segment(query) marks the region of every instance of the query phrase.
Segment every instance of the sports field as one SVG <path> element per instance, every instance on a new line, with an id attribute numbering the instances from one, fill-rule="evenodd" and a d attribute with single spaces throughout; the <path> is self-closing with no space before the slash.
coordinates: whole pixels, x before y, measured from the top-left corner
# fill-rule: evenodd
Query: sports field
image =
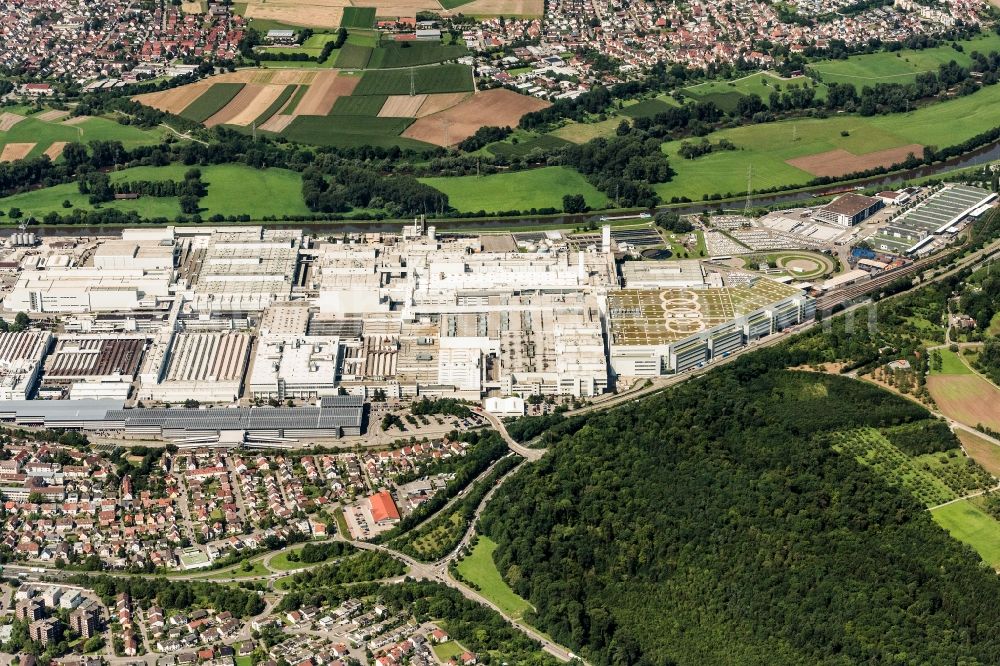
<path id="1" fill-rule="evenodd" d="M 587 204 L 593 208 L 607 207 L 608 198 L 576 171 L 566 167 L 546 167 L 525 171 L 504 173 L 480 177 L 472 176 L 421 178 L 420 181 L 438 189 L 449 196 L 450 205 L 461 212 L 473 213 L 483 211 L 490 213 L 514 210 L 526 211 L 531 209 L 552 208 L 562 210 L 562 196 L 568 194 L 583 194 Z"/>
<path id="2" fill-rule="evenodd" d="M 737 150 L 715 152 L 689 161 L 679 156 L 680 141 L 665 143 L 664 148 L 678 173 L 672 182 L 653 186 L 664 200 L 683 196 L 697 200 L 705 195 L 734 193 L 746 190 L 748 167 L 753 167 L 753 189 L 802 185 L 811 180 L 813 175 L 788 163 L 789 160 L 837 150 L 860 156 L 875 152 L 917 144 L 943 147 L 957 144 L 994 127 L 998 122 L 995 109 L 1000 105 L 1000 86 L 989 86 L 972 95 L 924 107 L 909 113 L 870 117 L 839 115 L 824 119 L 802 119 L 732 128 L 709 134 L 707 139 L 714 144 L 724 137 L 736 145 Z M 558 130 L 553 135 L 569 139 Z"/>
<path id="3" fill-rule="evenodd" d="M 479 536 L 477 544 L 470 555 L 461 561 L 457 566 L 459 572 L 463 578 L 473 583 L 478 587 L 481 594 L 498 606 L 505 614 L 519 619 L 532 607 L 529 603 L 514 592 L 502 578 L 493 560 L 493 555 L 498 545 L 486 536 Z"/>
<path id="4" fill-rule="evenodd" d="M 214 165 L 201 168 L 203 181 L 207 184 L 208 194 L 200 200 L 203 219 L 215 214 L 228 216 L 246 214 L 258 220 L 265 216 L 309 215 L 301 194 L 301 176 L 296 172 L 280 169 L 255 169 L 241 165 Z M 21 208 L 25 214 L 40 217 L 51 211 L 65 215 L 75 208 L 86 210 L 94 209 L 85 195 L 80 194 L 76 183 L 45 188 L 0 199 L 0 209 Z M 143 197 L 134 200 L 100 203 L 101 208 L 137 212 L 145 219 L 163 217 L 172 220 L 181 213 L 178 199 L 174 197 Z M 178 164 L 161 167 L 140 167 L 114 172 L 110 175 L 114 182 L 149 180 L 180 180 L 190 167 Z M 63 206 L 63 201 L 70 201 L 70 209 Z"/>
<path id="5" fill-rule="evenodd" d="M 856 88 L 877 83 L 906 83 L 912 81 L 918 73 L 938 70 L 939 66 L 953 60 L 963 67 L 968 67 L 971 62 L 969 54 L 975 51 L 986 54 L 992 51 L 1000 51 L 1000 36 L 992 32 L 987 33 L 974 39 L 961 41 L 962 52 L 957 51 L 949 44 L 922 50 L 905 50 L 897 52 L 883 52 L 853 56 L 843 60 L 834 60 L 819 62 L 809 65 L 809 69 L 818 73 L 825 83 L 837 82 L 854 84 Z"/>
<path id="6" fill-rule="evenodd" d="M 973 547 L 987 564 L 995 568 L 1000 567 L 1000 524 L 977 505 L 977 498 L 967 500 L 963 500 L 935 509 L 931 513 L 933 519 L 956 539 Z"/>

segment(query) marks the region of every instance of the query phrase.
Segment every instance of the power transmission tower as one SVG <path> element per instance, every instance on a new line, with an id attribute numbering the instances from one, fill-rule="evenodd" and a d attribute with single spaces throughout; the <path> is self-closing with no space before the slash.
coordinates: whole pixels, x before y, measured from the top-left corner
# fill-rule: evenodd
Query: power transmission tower
<path id="1" fill-rule="evenodd" d="M 752 177 L 752 163 L 748 165 L 747 180 L 747 185 L 744 212 L 744 217 L 750 217 L 751 205 Z"/>

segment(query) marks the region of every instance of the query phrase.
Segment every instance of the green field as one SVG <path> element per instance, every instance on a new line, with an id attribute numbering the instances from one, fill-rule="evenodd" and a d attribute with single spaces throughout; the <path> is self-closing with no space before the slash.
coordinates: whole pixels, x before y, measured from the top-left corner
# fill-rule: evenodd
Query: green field
<path id="1" fill-rule="evenodd" d="M 398 146 L 402 148 L 426 149 L 430 146 L 422 142 L 398 136 L 413 122 L 411 118 L 384 118 L 365 116 L 339 116 L 335 117 L 299 116 L 280 134 L 290 140 L 303 143 L 349 147 L 368 145 L 385 147 Z"/>
<path id="2" fill-rule="evenodd" d="M 198 98 L 180 112 L 180 116 L 199 123 L 204 122 L 227 105 L 245 86 L 241 83 L 216 83 L 211 86 Z"/>
<path id="3" fill-rule="evenodd" d="M 839 115 L 824 119 L 803 119 L 725 129 L 708 135 L 707 139 L 714 143 L 725 137 L 737 146 L 737 150 L 713 153 L 688 161 L 677 154 L 682 141 L 667 142 L 664 148 L 677 172 L 673 181 L 653 186 L 664 200 L 685 196 L 696 201 L 705 195 L 734 193 L 746 190 L 748 166 L 753 168 L 753 189 L 803 185 L 813 178 L 812 174 L 787 164 L 785 160 L 838 149 L 860 154 L 912 144 L 947 146 L 958 144 L 997 125 L 998 121 L 995 110 L 1000 103 L 1000 86 L 989 86 L 972 95 L 930 105 L 908 113 L 869 117 Z M 554 135 L 569 138 L 557 130 Z"/>
<path id="4" fill-rule="evenodd" d="M 301 194 L 301 176 L 296 172 L 280 169 L 257 169 L 235 164 L 200 167 L 208 192 L 201 200 L 203 219 L 215 214 L 228 215 L 247 214 L 258 220 L 265 216 L 309 215 Z M 21 208 L 25 214 L 40 217 L 51 211 L 66 215 L 74 208 L 94 210 L 85 195 L 80 194 L 76 183 L 53 186 L 0 199 L 0 209 Z M 175 197 L 142 197 L 136 200 L 101 203 L 100 208 L 137 212 L 146 219 L 162 217 L 171 220 L 181 214 L 179 202 Z M 190 167 L 178 164 L 161 167 L 138 167 L 111 173 L 112 182 L 120 182 L 146 180 L 180 180 Z M 64 208 L 62 202 L 69 200 L 71 208 Z"/>
<path id="5" fill-rule="evenodd" d="M 271 572 L 265 567 L 260 559 L 256 559 L 251 562 L 251 566 L 249 571 L 245 570 L 243 563 L 233 568 L 228 568 L 215 573 L 207 577 L 211 579 L 244 578 L 263 576 L 267 576 Z"/>
<path id="6" fill-rule="evenodd" d="M 445 10 L 449 10 L 454 9 L 461 6 L 473 1 L 474 0 L 440 0 L 440 4 Z"/>
<path id="7" fill-rule="evenodd" d="M 497 547 L 496 543 L 488 537 L 479 536 L 477 544 L 470 555 L 461 561 L 457 566 L 459 572 L 463 578 L 477 585 L 481 593 L 508 615 L 519 618 L 531 608 L 530 604 L 515 593 L 502 578 L 493 560 L 493 554 Z"/>
<path id="8" fill-rule="evenodd" d="M 853 56 L 843 60 L 832 60 L 819 62 L 809 65 L 808 69 L 818 74 L 825 83 L 837 82 L 854 84 L 859 90 L 862 86 L 878 83 L 906 83 L 912 81 L 918 73 L 938 70 L 939 66 L 953 60 L 963 67 L 968 67 L 971 62 L 969 54 L 975 51 L 986 54 L 992 51 L 1000 51 L 1000 35 L 990 32 L 976 38 L 959 42 L 963 48 L 963 52 L 958 52 L 948 44 L 922 50 L 905 50 L 897 52 L 883 52 Z"/>
<path id="9" fill-rule="evenodd" d="M 388 97 L 384 96 L 372 95 L 374 96 L 355 96 L 339 97 L 334 104 L 329 115 L 334 116 L 377 116 Z"/>
<path id="10" fill-rule="evenodd" d="M 766 104 L 771 93 L 775 91 L 781 92 L 795 86 L 802 87 L 815 85 L 811 79 L 804 76 L 784 79 L 769 73 L 763 72 L 732 81 L 712 81 L 682 89 L 686 95 L 700 101 L 711 101 L 725 111 L 730 112 L 734 111 L 740 98 L 752 94 L 757 94 Z M 826 86 L 820 83 L 816 88 L 816 98 L 825 100 Z"/>
<path id="11" fill-rule="evenodd" d="M 442 64 L 444 65 L 398 70 L 369 70 L 364 73 L 353 95 L 406 95 L 411 93 L 411 83 L 415 94 L 458 92 L 473 91 L 472 71 L 468 66 L 456 64 Z"/>
<path id="12" fill-rule="evenodd" d="M 280 571 L 289 571 L 313 566 L 319 563 L 311 564 L 306 564 L 296 561 L 291 561 L 287 558 L 289 553 L 301 550 L 301 547 L 286 550 L 273 557 L 268 564 L 272 569 Z"/>
<path id="13" fill-rule="evenodd" d="M 463 45 L 445 45 L 434 42 L 390 42 L 374 50 L 367 66 L 374 69 L 408 67 L 438 63 L 459 58 L 469 54 L 469 50 Z"/>
<path id="14" fill-rule="evenodd" d="M 419 180 L 434 187 L 448 195 L 451 206 L 462 212 L 474 213 L 479 211 L 494 212 L 548 208 L 562 209 L 562 197 L 566 194 L 583 194 L 589 206 L 593 208 L 602 208 L 608 206 L 608 198 L 576 171 L 567 167 L 546 167 L 531 170 L 498 174 L 479 177 L 473 176 L 423 178 Z"/>
<path id="15" fill-rule="evenodd" d="M 523 139 L 518 139 L 516 144 L 510 140 L 495 143 L 488 146 L 486 150 L 495 155 L 508 157 L 523 157 L 539 149 L 547 154 L 572 144 L 568 141 L 551 135 L 541 135 Z"/>
<path id="16" fill-rule="evenodd" d="M 376 7 L 356 7 L 350 6 L 344 8 L 343 15 L 341 21 L 341 26 L 345 28 L 370 29 L 374 27 L 376 12 Z"/>
<path id="17" fill-rule="evenodd" d="M 465 650 L 460 644 L 452 640 L 450 640 L 444 643 L 432 645 L 432 650 L 434 654 L 441 663 L 448 663 L 450 659 L 459 657 Z"/>
<path id="18" fill-rule="evenodd" d="M 344 69 L 363 69 L 367 67 L 373 52 L 373 47 L 347 43 L 339 51 L 336 57 L 335 63 L 336 67 Z"/>
<path id="19" fill-rule="evenodd" d="M 663 100 L 654 98 L 643 100 L 635 104 L 629 105 L 618 111 L 619 115 L 626 116 L 632 118 L 651 117 L 664 112 L 672 108 L 676 108 L 676 104 L 671 104 Z"/>
<path id="20" fill-rule="evenodd" d="M 37 144 L 26 157 L 39 157 L 54 142 L 120 141 L 127 148 L 158 143 L 164 134 L 162 129 L 145 130 L 129 125 L 123 125 L 104 117 L 92 117 L 70 126 L 62 122 L 48 122 L 29 116 L 4 133 L 0 131 L 0 146 L 10 143 L 32 143 Z"/>
<path id="21" fill-rule="evenodd" d="M 282 108 L 297 89 L 297 85 L 287 85 L 277 99 L 259 116 L 254 121 L 254 125 L 258 126 L 268 120 Z"/>
<path id="22" fill-rule="evenodd" d="M 931 369 L 930 374 L 935 375 L 952 375 L 973 374 L 971 369 L 964 363 L 957 353 L 953 352 L 946 348 L 940 348 L 934 351 L 940 353 L 942 364 L 940 370 Z"/>
<path id="23" fill-rule="evenodd" d="M 976 504 L 976 499 L 963 500 L 935 509 L 931 512 L 933 519 L 956 539 L 973 547 L 987 564 L 995 568 L 1000 567 L 1000 524 Z"/>
<path id="24" fill-rule="evenodd" d="M 292 114 L 307 91 L 309 86 L 307 85 L 299 85 L 290 100 L 288 106 L 285 110 L 285 113 Z"/>
<path id="25" fill-rule="evenodd" d="M 584 143 L 598 137 L 609 137 L 614 135 L 616 129 L 623 120 L 618 117 L 612 117 L 603 121 L 592 123 L 570 122 L 550 132 L 549 135 L 574 143 Z"/>

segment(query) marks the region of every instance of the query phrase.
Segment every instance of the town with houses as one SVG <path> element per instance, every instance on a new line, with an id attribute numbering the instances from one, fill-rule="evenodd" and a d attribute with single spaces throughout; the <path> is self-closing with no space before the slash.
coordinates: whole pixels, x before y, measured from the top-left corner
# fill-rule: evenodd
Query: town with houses
<path id="1" fill-rule="evenodd" d="M 918 35 L 933 35 L 956 26 L 979 26 L 988 7 L 986 0 L 949 0 L 941 4 L 901 0 L 845 13 L 853 5 L 845 0 L 817 0 L 795 4 L 790 16 L 779 12 L 776 4 L 753 0 L 739 0 L 722 4 L 696 0 L 667 5 L 652 2 L 604 3 L 581 0 L 551 0 L 540 18 L 483 16 L 472 22 L 443 14 L 438 21 L 419 22 L 412 16 L 385 18 L 377 26 L 399 38 L 420 36 L 421 25 L 453 26 L 473 54 L 462 61 L 473 65 L 482 82 L 512 87 L 529 94 L 554 99 L 571 98 L 599 83 L 610 84 L 636 77 L 658 62 L 696 68 L 740 62 L 766 70 L 776 64 L 770 52 L 776 46 L 794 54 L 810 48 L 823 49 L 839 41 L 849 47 L 876 41 L 897 42 Z M 237 5 L 213 2 L 196 4 L 204 13 L 190 12 L 173 3 L 152 3 L 152 9 L 123 0 L 55 2 L 31 0 L 0 16 L 0 67 L 38 82 L 23 84 L 20 93 L 41 97 L 55 91 L 46 80 L 59 80 L 91 90 L 112 89 L 143 80 L 191 73 L 201 63 L 229 66 L 240 61 L 240 45 L 254 21 L 236 13 Z M 599 53 L 617 63 L 613 71 L 594 67 L 590 54 Z M 424 31 L 441 36 L 441 30 L 424 26 Z"/>

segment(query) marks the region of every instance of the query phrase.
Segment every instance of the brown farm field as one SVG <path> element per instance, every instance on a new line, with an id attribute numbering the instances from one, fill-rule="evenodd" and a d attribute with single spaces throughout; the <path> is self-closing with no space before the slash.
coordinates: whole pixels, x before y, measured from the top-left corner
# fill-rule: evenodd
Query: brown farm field
<path id="1" fill-rule="evenodd" d="M 167 113 L 178 114 L 207 91 L 214 81 L 198 81 L 198 82 L 171 89 L 151 93 L 147 93 L 133 97 L 134 101 Z"/>
<path id="2" fill-rule="evenodd" d="M 67 142 L 62 141 L 58 141 L 53 143 L 44 151 L 44 155 L 48 156 L 50 160 L 54 161 L 61 155 L 67 144 Z"/>
<path id="3" fill-rule="evenodd" d="M 980 376 L 972 374 L 960 375 L 932 375 L 927 378 L 927 387 L 939 410 L 946 416 L 972 427 L 981 424 L 1000 431 L 1000 392 L 991 384 Z"/>
<path id="4" fill-rule="evenodd" d="M 904 162 L 911 153 L 916 156 L 921 156 L 924 147 L 918 143 L 908 145 L 859 155 L 855 155 L 845 150 L 839 149 L 792 159 L 786 160 L 789 165 L 803 170 L 815 176 L 823 176 L 836 177 L 880 167 L 887 167 Z"/>
<path id="5" fill-rule="evenodd" d="M 416 117 L 420 118 L 431 115 L 452 107 L 458 104 L 471 96 L 471 93 L 463 92 L 458 93 L 447 93 L 427 94 L 425 100 L 416 113 Z"/>
<path id="6" fill-rule="evenodd" d="M 467 16 L 499 16 L 516 17 L 521 16 L 536 17 L 542 15 L 544 7 L 544 0 L 474 0 L 454 8 L 453 13 L 461 13 Z"/>
<path id="7" fill-rule="evenodd" d="M 968 455 L 994 476 L 1000 477 L 1000 447 L 980 435 L 956 428 L 956 434 Z"/>
<path id="8" fill-rule="evenodd" d="M 14 127 L 17 124 L 25 119 L 25 116 L 8 112 L 0 113 L 0 131 L 7 131 Z"/>
<path id="9" fill-rule="evenodd" d="M 244 15 L 248 18 L 270 20 L 288 24 L 310 27 L 333 28 L 340 26 L 344 8 L 352 5 L 351 0 L 248 0 Z"/>
<path id="10" fill-rule="evenodd" d="M 500 127 L 515 126 L 524 114 L 551 106 L 549 102 L 530 97 L 505 89 L 494 89 L 477 94 L 446 110 L 420 118 L 407 128 L 402 136 L 442 146 L 453 145 L 474 134 L 480 127 L 491 125 Z"/>
<path id="11" fill-rule="evenodd" d="M 309 115 L 324 116 L 328 115 L 338 97 L 350 95 L 361 79 L 355 76 L 344 76 L 334 70 L 327 70 L 318 73 L 299 103 L 296 109 L 296 115 Z"/>
<path id="12" fill-rule="evenodd" d="M 55 122 L 61 120 L 69 115 L 69 111 L 61 110 L 48 110 L 33 116 L 35 119 L 47 122 Z"/>
<path id="13" fill-rule="evenodd" d="M 394 95 L 388 97 L 378 114 L 379 117 L 416 117 L 417 113 L 426 100 L 427 95 Z"/>
<path id="14" fill-rule="evenodd" d="M 205 121 L 206 127 L 213 127 L 220 124 L 229 124 L 241 126 L 247 126 L 263 113 L 284 92 L 284 86 L 256 84 L 249 83 L 245 85 L 229 104 Z"/>
<path id="15" fill-rule="evenodd" d="M 5 145 L 0 153 L 0 162 L 9 162 L 21 159 L 27 156 L 35 147 L 37 143 L 9 143 Z"/>

